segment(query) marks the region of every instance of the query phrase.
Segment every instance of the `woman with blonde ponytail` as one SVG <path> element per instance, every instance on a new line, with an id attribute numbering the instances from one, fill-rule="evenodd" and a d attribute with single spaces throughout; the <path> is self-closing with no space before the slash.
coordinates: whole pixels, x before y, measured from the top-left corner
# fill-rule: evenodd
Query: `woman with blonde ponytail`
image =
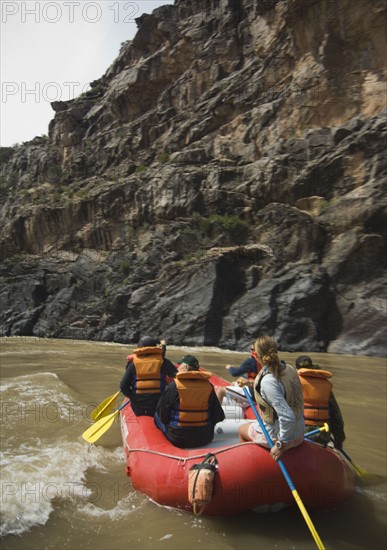
<path id="1" fill-rule="evenodd" d="M 280 361 L 278 356 L 278 352 L 277 345 L 274 339 L 268 336 L 261 336 L 263 337 L 258 337 L 255 343 L 255 350 L 258 355 L 258 349 L 263 364 L 266 364 L 269 368 L 269 369 L 277 380 L 279 379 L 280 372 Z"/>
<path id="2" fill-rule="evenodd" d="M 279 359 L 277 344 L 272 337 L 266 335 L 257 338 L 255 345 L 255 352 L 263 367 L 254 382 L 254 392 L 260 415 L 271 438 L 275 443 L 271 450 L 271 454 L 274 460 L 278 460 L 284 452 L 303 443 L 305 428 L 303 414 L 304 406 L 302 389 L 297 370 Z M 269 445 L 260 427 L 257 421 L 240 426 L 240 441 L 252 441 L 269 449 Z"/>

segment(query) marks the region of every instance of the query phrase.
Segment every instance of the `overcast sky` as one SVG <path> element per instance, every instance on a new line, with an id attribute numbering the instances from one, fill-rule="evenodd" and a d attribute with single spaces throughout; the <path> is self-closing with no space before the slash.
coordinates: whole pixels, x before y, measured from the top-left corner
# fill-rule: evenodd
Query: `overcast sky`
<path id="1" fill-rule="evenodd" d="M 0 0 L 1 12 L 1 146 L 9 146 L 29 140 L 36 136 L 48 133 L 48 124 L 55 114 L 50 105 L 51 101 L 71 99 L 89 88 L 89 83 L 102 76 L 118 54 L 121 43 L 133 37 L 137 29 L 134 19 L 165 4 L 174 4 L 173 0 L 138 0 L 134 1 L 118 0 L 92 1 L 86 0 L 22 1 Z"/>

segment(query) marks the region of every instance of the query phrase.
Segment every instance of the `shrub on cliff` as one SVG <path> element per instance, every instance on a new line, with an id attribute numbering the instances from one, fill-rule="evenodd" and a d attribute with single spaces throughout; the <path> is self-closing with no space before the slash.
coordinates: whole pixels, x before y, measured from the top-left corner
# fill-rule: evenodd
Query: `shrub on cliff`
<path id="1" fill-rule="evenodd" d="M 0 164 L 6 163 L 12 156 L 15 151 L 16 150 L 12 147 L 0 147 Z"/>
<path id="2" fill-rule="evenodd" d="M 128 275 L 130 272 L 130 262 L 127 260 L 122 260 L 120 264 L 120 269 L 124 275 Z"/>
<path id="3" fill-rule="evenodd" d="M 218 231 L 226 231 L 235 242 L 237 244 L 241 244 L 245 242 L 249 233 L 249 226 L 247 222 L 236 216 L 222 215 L 214 214 L 202 220 L 201 224 L 203 229 L 207 235 L 211 236 Z"/>

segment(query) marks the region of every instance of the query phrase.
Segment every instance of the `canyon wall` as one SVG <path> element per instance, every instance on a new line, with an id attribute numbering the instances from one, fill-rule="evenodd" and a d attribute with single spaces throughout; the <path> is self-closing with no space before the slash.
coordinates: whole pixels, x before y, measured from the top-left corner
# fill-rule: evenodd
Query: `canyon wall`
<path id="1" fill-rule="evenodd" d="M 85 94 L 73 100 L 53 103 L 54 116 L 46 135 L 14 147 L 1 149 L 1 192 L 2 252 L 0 330 L 2 335 L 29 335 L 136 343 L 141 334 L 155 334 L 176 345 L 205 345 L 244 350 L 258 334 L 273 334 L 282 349 L 386 356 L 386 121 L 385 2 L 377 0 L 178 0 L 138 19 L 136 37 L 123 44 L 116 60 Z"/>

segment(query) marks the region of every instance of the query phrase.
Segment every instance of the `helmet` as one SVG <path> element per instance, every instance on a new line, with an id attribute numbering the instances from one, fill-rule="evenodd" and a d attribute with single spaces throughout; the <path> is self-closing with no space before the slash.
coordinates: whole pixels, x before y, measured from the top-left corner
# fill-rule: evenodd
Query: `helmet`
<path id="1" fill-rule="evenodd" d="M 145 336 L 141 338 L 138 344 L 138 347 L 142 348 L 143 347 L 156 347 L 158 344 L 158 340 L 152 337 L 148 336 Z"/>

